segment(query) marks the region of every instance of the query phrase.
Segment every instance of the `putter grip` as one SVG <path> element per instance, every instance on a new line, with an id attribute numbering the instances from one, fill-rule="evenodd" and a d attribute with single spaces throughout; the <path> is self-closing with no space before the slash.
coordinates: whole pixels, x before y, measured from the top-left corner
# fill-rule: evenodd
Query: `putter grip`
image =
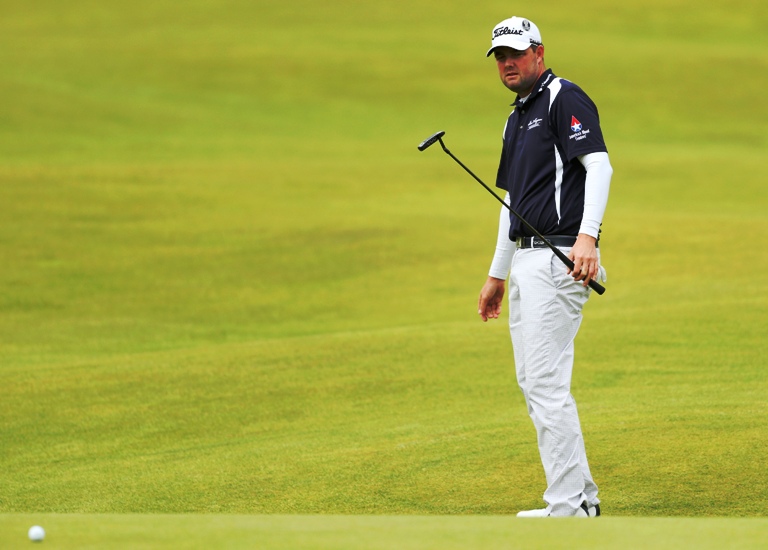
<path id="1" fill-rule="evenodd" d="M 574 267 L 574 263 L 561 251 L 555 247 L 552 247 L 553 252 L 557 255 L 564 264 L 572 271 Z M 594 290 L 598 295 L 602 295 L 606 289 L 599 282 L 592 280 L 588 280 L 588 286 Z"/>
<path id="2" fill-rule="evenodd" d="M 592 280 L 588 281 L 588 286 L 594 290 L 597 294 L 601 295 L 605 292 L 605 288 L 601 284 L 596 281 Z"/>

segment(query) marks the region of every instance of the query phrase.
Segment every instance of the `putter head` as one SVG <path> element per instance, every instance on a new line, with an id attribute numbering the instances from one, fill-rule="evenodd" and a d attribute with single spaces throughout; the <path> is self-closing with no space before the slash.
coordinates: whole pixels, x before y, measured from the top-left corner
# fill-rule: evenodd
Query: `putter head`
<path id="1" fill-rule="evenodd" d="M 429 137 L 423 141 L 418 145 L 418 150 L 423 151 L 435 143 L 440 140 L 440 138 L 447 132 L 443 131 L 440 131 Z"/>

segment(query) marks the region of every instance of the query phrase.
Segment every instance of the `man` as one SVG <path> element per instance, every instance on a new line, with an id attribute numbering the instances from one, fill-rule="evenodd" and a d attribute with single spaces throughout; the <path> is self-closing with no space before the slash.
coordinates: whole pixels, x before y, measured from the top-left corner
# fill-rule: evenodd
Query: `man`
<path id="1" fill-rule="evenodd" d="M 598 490 L 589 470 L 576 404 L 570 392 L 575 337 L 582 319 L 582 309 L 590 294 L 589 280 L 605 280 L 597 243 L 608 194 L 612 172 L 595 105 L 578 86 L 553 74 L 545 65 L 544 48 L 539 30 L 530 20 L 514 16 L 495 26 L 487 56 L 494 54 L 502 83 L 517 95 L 503 134 L 503 144 L 496 185 L 507 191 L 505 201 L 574 262 L 573 271 L 568 270 L 552 251 L 531 235 L 519 221 L 502 207 L 497 245 L 488 278 L 480 293 L 478 313 L 484 321 L 499 317 L 507 278 L 509 282 L 509 320 L 517 378 L 537 433 L 539 450 L 547 481 L 545 508 L 520 512 L 519 517 L 575 516 L 592 517 L 600 515 Z"/>

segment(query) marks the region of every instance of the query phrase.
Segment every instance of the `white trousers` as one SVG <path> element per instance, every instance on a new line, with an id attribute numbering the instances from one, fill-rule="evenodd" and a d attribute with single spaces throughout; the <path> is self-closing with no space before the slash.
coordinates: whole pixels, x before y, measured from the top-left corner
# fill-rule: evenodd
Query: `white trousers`
<path id="1" fill-rule="evenodd" d="M 571 516 L 584 501 L 592 506 L 600 502 L 597 496 L 598 489 L 590 473 L 575 400 L 571 394 L 571 383 L 574 355 L 574 340 L 582 320 L 582 309 L 592 291 L 568 276 L 565 265 L 547 248 L 517 249 L 513 258 L 509 283 L 510 331 L 513 345 L 517 379 L 537 433 L 538 445 L 547 483 L 544 499 L 552 516 Z M 567 255 L 570 249 L 562 249 Z"/>

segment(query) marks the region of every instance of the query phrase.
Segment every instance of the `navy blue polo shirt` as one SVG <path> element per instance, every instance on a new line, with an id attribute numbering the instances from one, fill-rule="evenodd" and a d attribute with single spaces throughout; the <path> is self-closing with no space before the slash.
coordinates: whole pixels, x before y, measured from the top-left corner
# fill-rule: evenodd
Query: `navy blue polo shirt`
<path id="1" fill-rule="evenodd" d="M 549 69 L 539 79 L 525 102 L 518 97 L 514 104 L 515 108 L 507 122 L 496 185 L 510 193 L 511 207 L 515 210 L 543 235 L 578 235 L 584 207 L 586 170 L 576 157 L 595 152 L 607 152 L 600 127 L 597 108 L 584 91 L 571 82 L 556 77 Z M 510 238 L 533 236 L 514 215 L 510 215 Z"/>

